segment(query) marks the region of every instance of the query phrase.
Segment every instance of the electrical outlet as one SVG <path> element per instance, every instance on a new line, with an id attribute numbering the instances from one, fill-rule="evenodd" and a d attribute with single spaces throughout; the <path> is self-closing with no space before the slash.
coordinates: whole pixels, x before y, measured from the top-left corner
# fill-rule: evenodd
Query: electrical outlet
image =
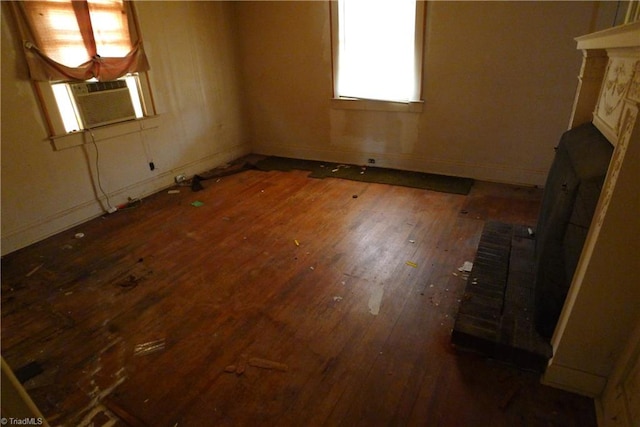
<path id="1" fill-rule="evenodd" d="M 176 184 L 179 184 L 185 181 L 186 180 L 186 176 L 183 174 L 178 174 L 180 175 L 176 175 L 174 179 Z"/>
<path id="2" fill-rule="evenodd" d="M 368 161 L 369 164 L 375 164 L 375 162 L 376 162 L 374 158 L 369 158 Z"/>

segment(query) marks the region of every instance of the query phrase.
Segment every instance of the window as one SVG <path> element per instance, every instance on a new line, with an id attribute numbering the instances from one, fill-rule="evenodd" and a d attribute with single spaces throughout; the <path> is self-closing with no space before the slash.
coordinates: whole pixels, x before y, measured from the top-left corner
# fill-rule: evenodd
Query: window
<path id="1" fill-rule="evenodd" d="M 152 103 L 146 103 L 144 99 L 152 99 L 145 73 L 149 68 L 143 48 L 133 5 L 130 1 L 118 0 L 49 0 L 12 2 L 13 7 L 24 43 L 24 49 L 31 78 L 34 82 L 44 110 L 52 138 L 84 129 L 139 118 L 155 113 Z"/>
<path id="2" fill-rule="evenodd" d="M 413 0 L 338 0 L 337 7 L 332 1 L 332 30 L 334 54 L 334 92 L 336 98 L 388 101 L 406 103 L 419 101 L 421 96 L 422 52 L 424 20 L 424 2 Z"/>
<path id="3" fill-rule="evenodd" d="M 95 79 L 91 79 L 84 84 L 78 84 L 63 82 L 51 83 L 51 87 L 66 132 L 69 133 L 98 126 L 144 117 L 143 98 L 141 93 L 139 75 L 136 73 L 127 75 L 117 80 L 106 82 L 99 82 Z M 76 88 L 87 88 L 83 91 Z"/>
<path id="4" fill-rule="evenodd" d="M 23 3 L 23 8 L 30 25 L 30 29 L 34 44 L 42 54 L 61 65 L 76 69 L 76 73 L 70 72 L 71 76 L 76 78 L 91 75 L 97 77 L 104 73 L 98 63 L 91 60 L 96 57 L 113 58 L 124 58 L 134 47 L 130 36 L 126 10 L 123 1 L 113 0 L 49 1 L 28 1 Z M 78 74 L 81 69 L 85 74 Z"/>

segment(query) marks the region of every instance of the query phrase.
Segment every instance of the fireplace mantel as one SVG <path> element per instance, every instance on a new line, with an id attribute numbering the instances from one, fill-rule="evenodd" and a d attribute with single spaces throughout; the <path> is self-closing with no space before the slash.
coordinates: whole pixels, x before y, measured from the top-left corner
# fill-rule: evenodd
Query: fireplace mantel
<path id="1" fill-rule="evenodd" d="M 583 53 L 583 62 L 579 77 L 579 83 L 569 129 L 589 121 L 591 121 L 615 147 L 629 125 L 629 119 L 635 117 L 640 101 L 640 21 L 575 38 L 578 47 Z"/>
<path id="2" fill-rule="evenodd" d="M 577 49 L 584 50 L 600 49 L 623 48 L 637 48 L 639 44 L 640 30 L 640 21 L 614 27 L 575 38 L 577 45 Z"/>
<path id="3" fill-rule="evenodd" d="M 544 383 L 596 398 L 599 426 L 631 426 L 640 421 L 640 411 L 629 409 L 640 407 L 640 398 L 634 391 L 640 381 L 640 289 L 637 276 L 638 255 L 640 251 L 640 196 L 640 126 L 637 121 L 640 104 L 640 21 L 576 38 L 577 46 L 584 53 L 569 129 L 591 121 L 615 148 L 600 196 L 561 316 L 552 338 L 553 354 L 543 378 Z"/>

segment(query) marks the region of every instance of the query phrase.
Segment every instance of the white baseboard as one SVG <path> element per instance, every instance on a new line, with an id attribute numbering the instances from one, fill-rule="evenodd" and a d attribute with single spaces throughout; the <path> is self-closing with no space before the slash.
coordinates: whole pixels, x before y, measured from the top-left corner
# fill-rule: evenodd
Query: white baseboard
<path id="1" fill-rule="evenodd" d="M 593 373 L 577 370 L 570 367 L 560 365 L 551 361 L 544 374 L 541 382 L 546 385 L 586 396 L 593 398 L 601 395 L 607 382 L 607 378 Z"/>
<path id="2" fill-rule="evenodd" d="M 341 163 L 345 163 L 366 165 L 369 158 L 375 159 L 375 166 L 452 176 L 465 177 L 487 181 L 530 186 L 544 186 L 548 170 L 539 169 L 526 169 L 497 164 L 478 164 L 452 161 L 445 159 L 441 159 L 418 157 L 412 155 L 391 153 L 372 153 L 330 149 L 322 149 L 270 144 L 266 145 L 254 144 L 254 150 L 255 154 L 278 156 Z"/>
<path id="3" fill-rule="evenodd" d="M 38 220 L 4 232 L 1 239 L 1 252 L 3 256 L 7 254 L 56 234 L 75 227 L 87 221 L 105 214 L 106 203 L 103 196 L 99 199 L 93 199 L 38 219 Z M 128 197 L 134 194 L 142 198 L 173 185 L 176 171 L 190 176 L 210 169 L 243 156 L 251 152 L 250 147 L 246 145 L 236 146 L 229 150 L 217 153 L 187 164 L 181 165 L 142 181 L 137 182 L 126 187 L 110 192 L 108 195 L 112 205 L 118 205 L 126 202 Z"/>

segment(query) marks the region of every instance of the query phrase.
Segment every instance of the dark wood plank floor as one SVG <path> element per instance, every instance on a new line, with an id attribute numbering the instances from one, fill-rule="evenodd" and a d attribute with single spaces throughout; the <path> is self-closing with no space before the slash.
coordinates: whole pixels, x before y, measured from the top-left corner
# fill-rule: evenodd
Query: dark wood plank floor
<path id="1" fill-rule="evenodd" d="M 14 371 L 34 361 L 43 371 L 23 384 L 52 425 L 147 425 L 151 426 L 294 425 L 557 426 L 592 426 L 596 422 L 591 400 L 540 385 L 538 376 L 467 353 L 456 352 L 450 344 L 450 333 L 465 283 L 456 268 L 473 258 L 484 222 L 491 219 L 534 225 L 542 192 L 538 190 L 478 182 L 468 196 L 333 179 L 309 179 L 304 172 L 263 172 L 253 170 L 204 182 L 205 191 L 194 193 L 184 186 L 179 194 L 160 193 L 146 199 L 138 207 L 99 218 L 2 258 L 2 353 Z M 252 366 L 252 357 L 287 365 L 287 371 Z M 224 372 L 232 364 L 243 374 Z"/>

